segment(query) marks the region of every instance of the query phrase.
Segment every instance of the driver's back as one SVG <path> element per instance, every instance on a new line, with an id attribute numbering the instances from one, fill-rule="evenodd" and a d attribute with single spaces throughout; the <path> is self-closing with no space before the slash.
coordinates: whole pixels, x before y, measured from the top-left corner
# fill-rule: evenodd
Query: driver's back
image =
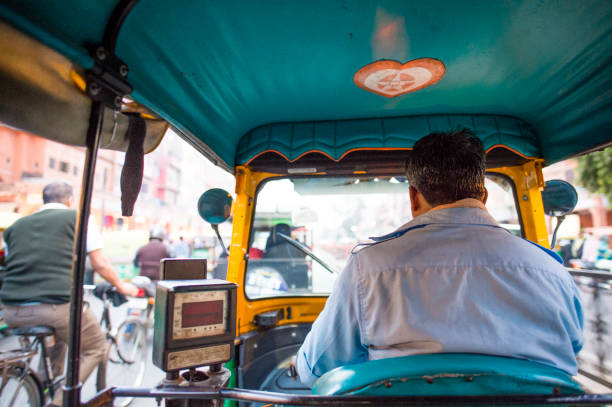
<path id="1" fill-rule="evenodd" d="M 369 341 L 369 360 L 417 353 L 440 352 L 461 352 L 493 354 L 526 358 L 558 367 L 574 375 L 577 369 L 575 355 L 582 346 L 582 316 L 579 298 L 571 276 L 559 263 L 542 249 L 496 226 L 495 221 L 483 210 L 472 208 L 452 208 L 433 211 L 419 218 L 418 222 L 428 226 L 410 231 L 400 237 L 377 245 L 358 254 L 359 274 L 362 285 L 366 337 Z M 385 316 L 385 309 L 389 309 L 390 315 Z"/>
<path id="2" fill-rule="evenodd" d="M 441 352 L 478 353 L 525 358 L 557 367 L 571 374 L 576 374 L 577 368 L 575 356 L 582 346 L 582 310 L 577 290 L 569 273 L 545 250 L 504 230 L 484 209 L 464 207 L 434 210 L 418 217 L 400 229 L 405 231 L 359 251 L 351 257 L 321 315 L 313 327 L 316 337 L 308 336 L 298 357 L 306 359 L 311 375 L 300 370 L 301 380 L 310 384 L 325 372 L 342 365 L 370 360 L 416 354 Z M 334 329 L 317 329 L 318 324 Z"/>

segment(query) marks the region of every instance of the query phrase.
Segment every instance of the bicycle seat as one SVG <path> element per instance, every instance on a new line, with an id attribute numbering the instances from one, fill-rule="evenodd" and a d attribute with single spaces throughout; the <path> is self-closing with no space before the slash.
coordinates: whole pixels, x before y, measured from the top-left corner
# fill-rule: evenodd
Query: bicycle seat
<path id="1" fill-rule="evenodd" d="M 43 337 L 52 335 L 56 334 L 54 328 L 47 326 L 31 326 L 27 327 L 14 328 L 12 331 L 14 334 L 22 336 L 38 336 Z"/>

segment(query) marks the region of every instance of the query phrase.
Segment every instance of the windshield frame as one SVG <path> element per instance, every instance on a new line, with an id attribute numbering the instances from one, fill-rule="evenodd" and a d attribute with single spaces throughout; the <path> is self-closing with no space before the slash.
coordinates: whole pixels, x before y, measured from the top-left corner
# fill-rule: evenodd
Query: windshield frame
<path id="1" fill-rule="evenodd" d="M 286 179 L 338 178 L 342 176 L 335 174 L 323 174 L 319 175 L 307 174 L 283 174 L 276 176 L 268 177 L 262 180 L 255 188 L 255 195 L 253 199 L 253 210 L 248 231 L 248 244 L 246 248 L 245 259 L 245 265 L 242 271 L 244 284 L 241 287 L 244 297 L 248 302 L 276 299 L 327 298 L 331 294 L 294 294 L 284 295 L 264 296 L 252 298 L 247 295 L 246 288 L 246 274 L 248 270 L 250 258 L 248 253 L 252 246 L 255 234 L 254 227 L 257 210 L 257 205 L 260 193 L 262 189 L 268 182 Z M 485 171 L 485 176 L 492 175 L 499 177 L 507 181 L 511 188 L 514 202 L 514 206 L 517 216 L 521 233 L 521 238 L 525 239 L 525 229 L 519 203 L 517 189 L 515 183 L 511 177 L 503 173 L 492 170 L 490 171 Z M 406 176 L 402 173 L 396 174 L 385 174 L 385 176 Z M 355 174 L 355 176 L 366 175 L 364 174 Z M 366 174 L 373 176 L 376 174 Z M 339 274 L 343 271 L 339 269 Z"/>

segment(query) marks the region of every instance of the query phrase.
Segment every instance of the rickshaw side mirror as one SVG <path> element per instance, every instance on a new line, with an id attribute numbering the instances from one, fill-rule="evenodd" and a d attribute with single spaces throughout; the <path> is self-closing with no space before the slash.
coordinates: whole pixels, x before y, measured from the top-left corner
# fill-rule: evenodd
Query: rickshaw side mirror
<path id="1" fill-rule="evenodd" d="M 218 188 L 214 188 L 203 193 L 200 197 L 197 205 L 199 214 L 204 220 L 212 225 L 217 225 L 227 220 L 230 216 L 232 203 L 233 201 L 231 196 L 227 191 Z"/>
<path id="2" fill-rule="evenodd" d="M 560 217 L 571 213 L 577 205 L 578 198 L 576 190 L 570 183 L 562 180 L 551 180 L 546 182 L 545 187 L 542 192 L 542 197 L 545 213 L 550 216 Z"/>

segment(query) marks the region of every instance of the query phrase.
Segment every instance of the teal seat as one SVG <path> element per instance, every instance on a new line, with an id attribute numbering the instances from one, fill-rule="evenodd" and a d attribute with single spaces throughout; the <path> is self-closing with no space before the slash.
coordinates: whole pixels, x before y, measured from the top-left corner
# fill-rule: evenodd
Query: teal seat
<path id="1" fill-rule="evenodd" d="M 369 361 L 364 363 L 344 366 L 328 372 L 318 379 L 313 389 L 313 393 L 319 395 L 343 395 L 418 396 L 456 396 L 550 394 L 550 395 L 583 394 L 582 388 L 565 372 L 550 366 L 527 360 L 505 357 L 476 354 L 426 354 Z"/>

